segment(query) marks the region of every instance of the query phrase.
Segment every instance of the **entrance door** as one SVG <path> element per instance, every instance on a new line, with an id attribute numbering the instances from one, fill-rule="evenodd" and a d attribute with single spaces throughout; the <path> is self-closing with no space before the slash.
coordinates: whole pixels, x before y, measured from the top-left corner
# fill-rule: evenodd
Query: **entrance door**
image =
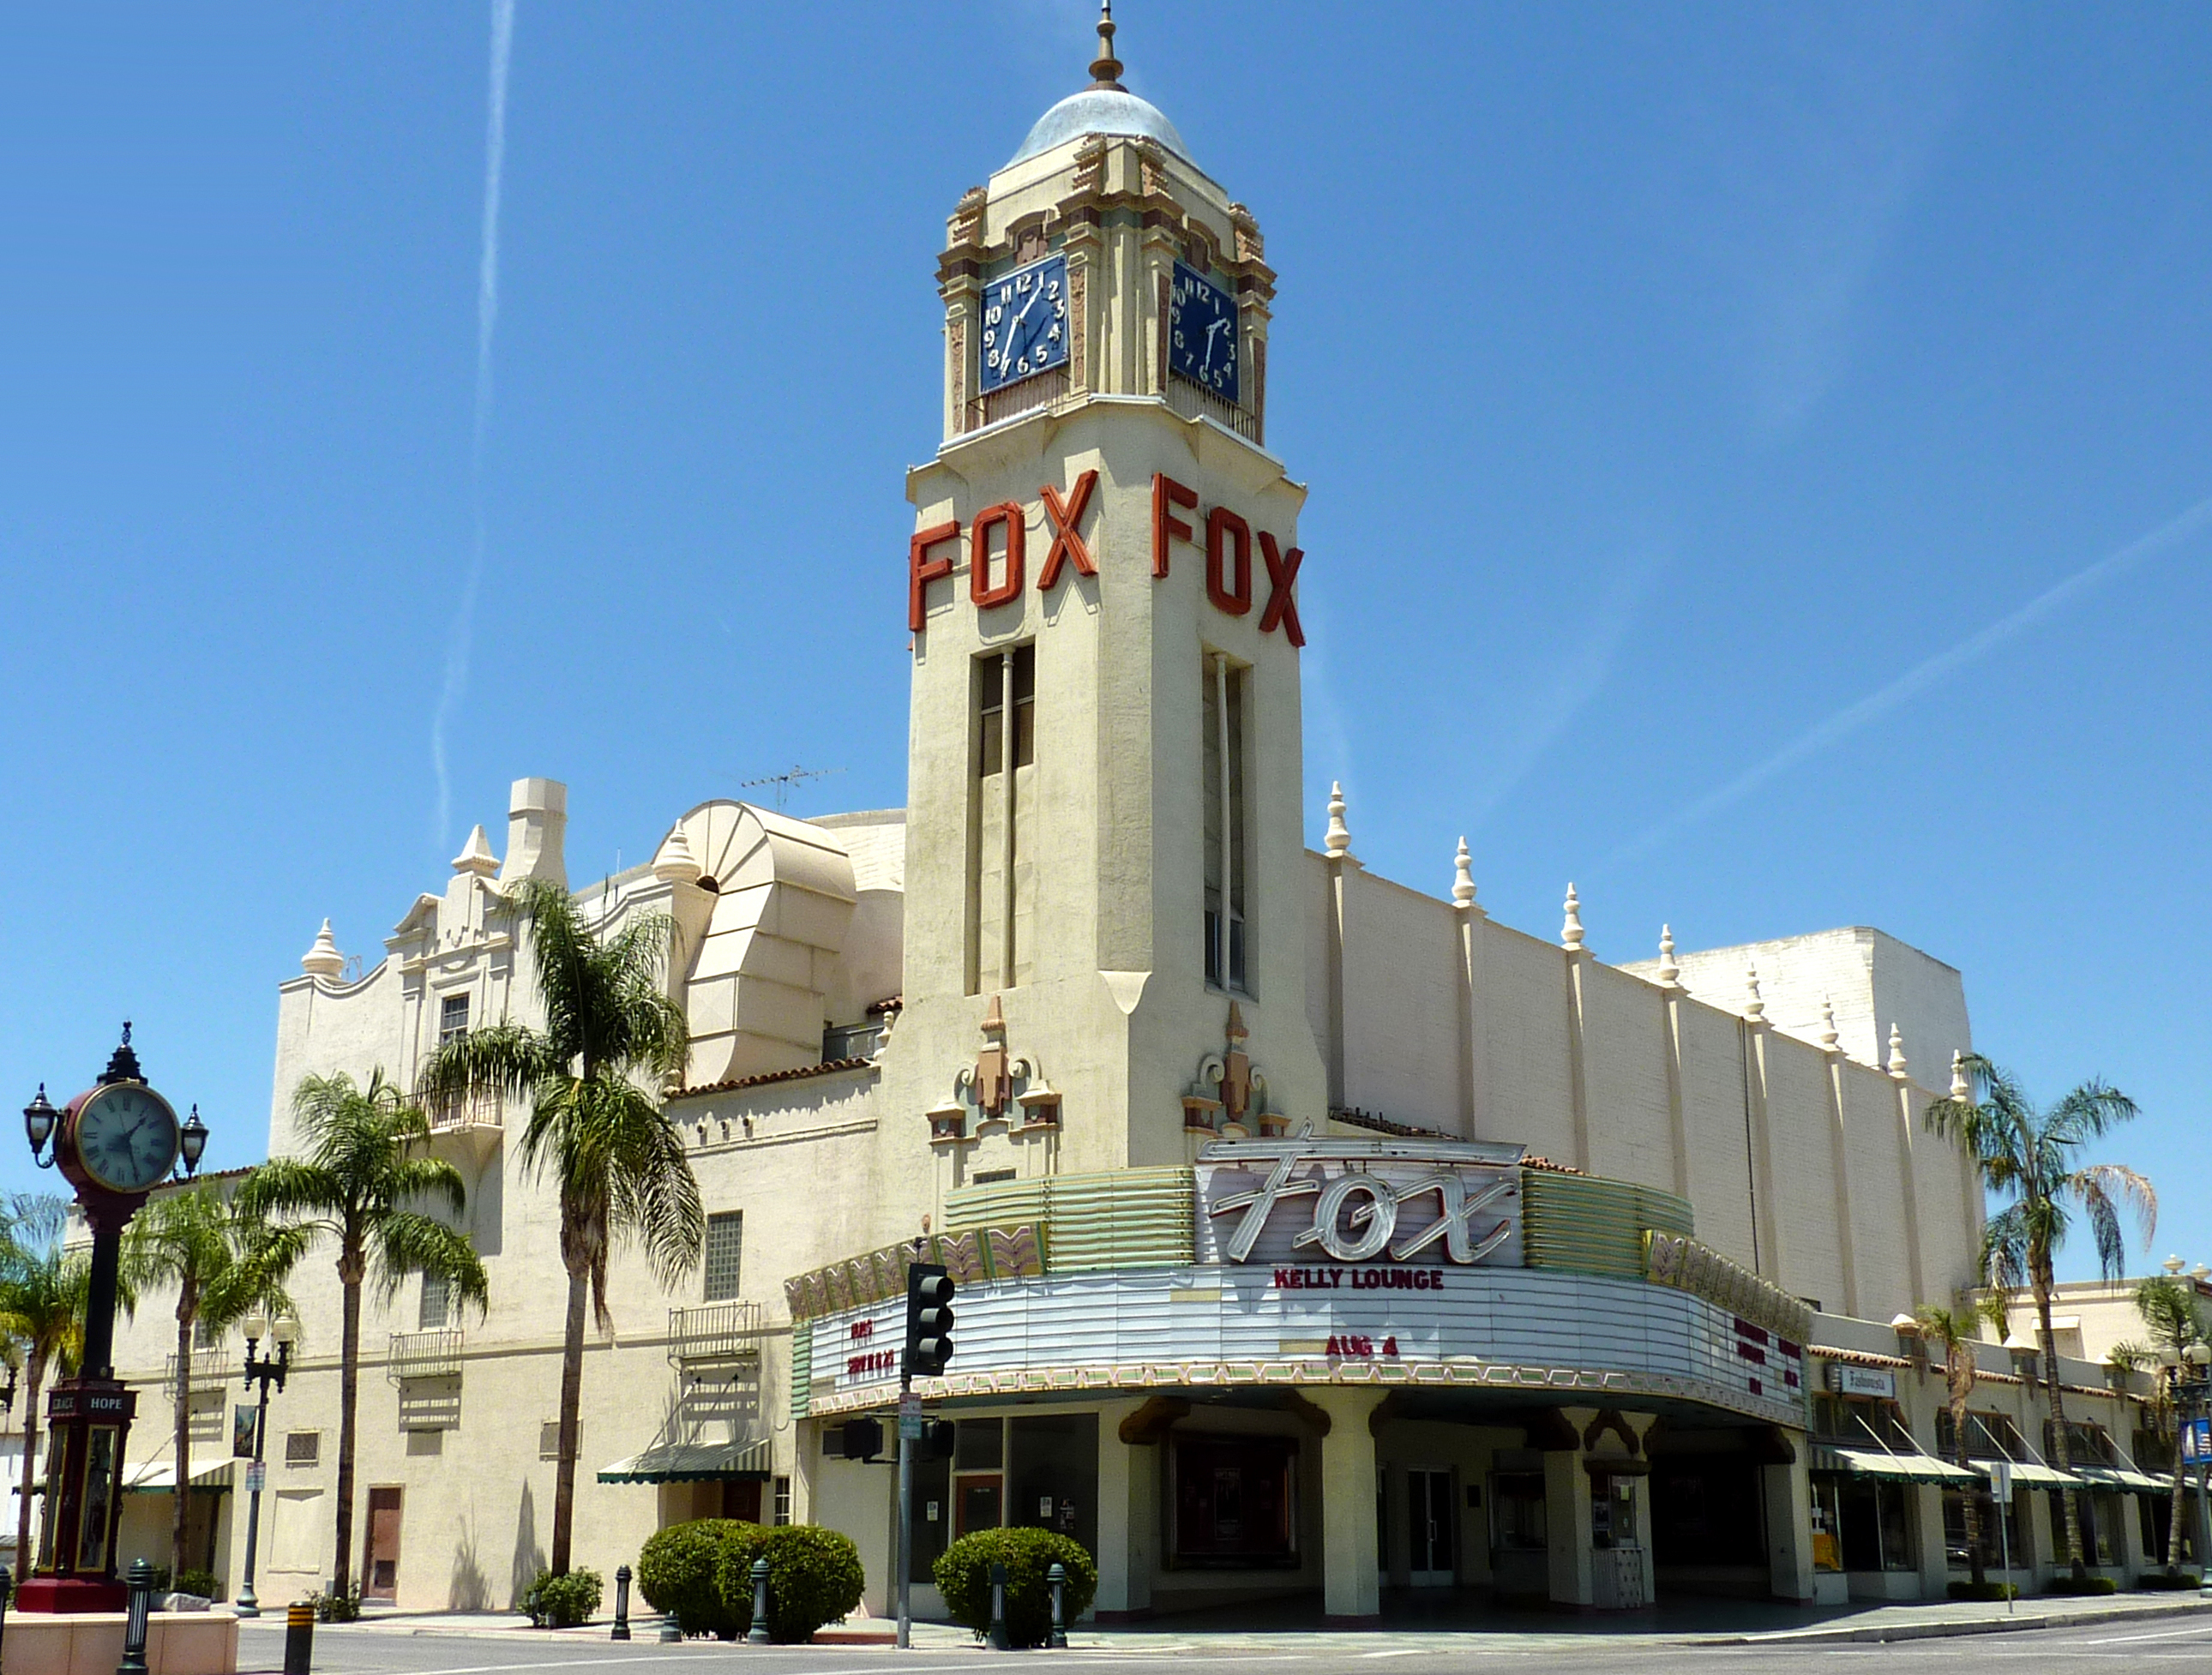
<path id="1" fill-rule="evenodd" d="M 390 1602 L 396 1599 L 397 1566 L 399 1559 L 403 1490 L 398 1487 L 381 1487 L 369 1490 L 367 1541 L 362 1577 L 363 1598 Z"/>
<path id="2" fill-rule="evenodd" d="M 1448 1470 L 1409 1468 L 1406 1473 L 1408 1519 L 1408 1580 L 1413 1586 L 1449 1586 L 1455 1581 L 1454 1531 L 1455 1517 L 1451 1474 Z"/>
<path id="3" fill-rule="evenodd" d="M 957 1474 L 955 1480 L 955 1537 L 981 1530 L 999 1528 L 1003 1523 L 1003 1476 Z"/>

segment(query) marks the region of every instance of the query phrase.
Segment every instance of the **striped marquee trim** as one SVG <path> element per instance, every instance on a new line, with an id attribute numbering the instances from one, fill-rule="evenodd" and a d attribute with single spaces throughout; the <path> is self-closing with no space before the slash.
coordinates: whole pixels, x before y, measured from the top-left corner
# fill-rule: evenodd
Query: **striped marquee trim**
<path id="1" fill-rule="evenodd" d="M 1037 1368 L 916 1380 L 915 1392 L 927 1399 L 1058 1393 L 1088 1394 L 1163 1388 L 1260 1386 L 1338 1386 L 1400 1388 L 1506 1388 L 1559 1395 L 1657 1396 L 1692 1400 L 1778 1424 L 1802 1428 L 1805 1417 L 1802 1401 L 1765 1401 L 1703 1381 L 1657 1374 L 1514 1365 L 1472 1360 L 1410 1363 L 1364 1360 L 1291 1360 L 1132 1363 L 1127 1365 Z M 896 1391 L 882 1387 L 815 1396 L 808 1414 L 815 1419 L 890 1407 Z"/>

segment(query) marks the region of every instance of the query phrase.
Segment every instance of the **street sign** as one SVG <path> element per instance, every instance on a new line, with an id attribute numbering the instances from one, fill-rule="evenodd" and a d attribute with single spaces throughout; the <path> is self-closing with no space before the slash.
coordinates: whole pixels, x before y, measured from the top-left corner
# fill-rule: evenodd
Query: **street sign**
<path id="1" fill-rule="evenodd" d="M 1989 1469 L 1991 1493 L 1997 1508 L 2002 1508 L 2010 1504 L 2014 1491 L 2014 1466 L 2010 1460 L 2000 1460 L 1990 1463 Z"/>
<path id="2" fill-rule="evenodd" d="M 2212 1463 L 2212 1417 L 2198 1417 L 2184 1422 L 2181 1433 L 2182 1459 L 2185 1465 L 2202 1466 Z"/>
<path id="3" fill-rule="evenodd" d="M 910 1390 L 901 1392 L 898 1410 L 898 1435 L 902 1442 L 921 1441 L 924 1435 L 926 1424 L 921 1397 Z"/>
<path id="4" fill-rule="evenodd" d="M 266 1466 L 264 1461 L 256 1460 L 249 1463 L 246 1468 L 245 1487 L 248 1494 L 258 1494 L 263 1491 L 265 1485 Z"/>

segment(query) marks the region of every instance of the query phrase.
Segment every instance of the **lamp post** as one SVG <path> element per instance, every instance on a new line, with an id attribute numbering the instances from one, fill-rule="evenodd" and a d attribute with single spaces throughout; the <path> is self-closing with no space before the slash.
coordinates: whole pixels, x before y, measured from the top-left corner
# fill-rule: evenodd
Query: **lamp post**
<path id="1" fill-rule="evenodd" d="M 258 1387 L 258 1402 L 254 1430 L 252 1455 L 248 1466 L 249 1512 L 242 1586 L 235 1605 L 236 1614 L 246 1618 L 260 1615 L 254 1587 L 259 1510 L 265 1470 L 264 1450 L 270 1384 L 281 1391 L 284 1387 L 299 1327 L 296 1319 L 288 1313 L 276 1320 L 272 1328 L 277 1352 L 274 1358 L 257 1356 L 258 1343 L 272 1334 L 271 1322 L 265 1313 L 258 1309 L 245 1322 L 246 1342 L 243 1382 L 248 1389 Z"/>
<path id="2" fill-rule="evenodd" d="M 2197 1466 L 2197 1555 L 2200 1569 L 2200 1593 L 2212 1594 L 2212 1505 L 2208 1505 L 2208 1496 L 2212 1496 L 2212 1345 L 2199 1341 L 2184 1349 L 2172 1370 L 2177 1409 L 2181 1419 L 2181 1463 Z"/>
<path id="3" fill-rule="evenodd" d="M 40 1168 L 58 1168 L 75 1188 L 76 1200 L 93 1237 L 79 1375 L 56 1382 L 49 1395 L 47 1492 L 41 1518 L 43 1566 L 16 1590 L 18 1609 L 48 1611 L 112 1611 L 124 1605 L 126 1595 L 113 1570 L 125 1443 L 137 1396 L 113 1375 L 112 1359 L 120 1245 L 125 1228 L 157 1185 L 195 1174 L 209 1135 L 194 1107 L 189 1121 L 179 1123 L 169 1102 L 147 1083 L 125 1023 L 121 1041 L 94 1086 L 57 1109 L 42 1085 L 24 1112 L 26 1136 Z"/>

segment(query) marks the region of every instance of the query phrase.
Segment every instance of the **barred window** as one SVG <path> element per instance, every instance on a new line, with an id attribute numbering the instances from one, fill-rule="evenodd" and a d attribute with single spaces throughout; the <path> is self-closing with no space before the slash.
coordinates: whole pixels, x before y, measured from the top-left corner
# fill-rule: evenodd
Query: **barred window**
<path id="1" fill-rule="evenodd" d="M 298 1430 L 288 1433 L 286 1439 L 285 1461 L 289 1466 L 312 1466 L 319 1464 L 320 1432 L 317 1430 Z"/>
<path id="2" fill-rule="evenodd" d="M 441 1001 L 439 1037 L 439 1045 L 442 1047 L 466 1035 L 469 1026 L 470 998 L 466 992 L 445 996 Z"/>
<path id="3" fill-rule="evenodd" d="M 708 1217 L 704 1259 L 704 1298 L 710 1302 L 738 1298 L 739 1295 L 742 1242 L 742 1212 L 732 1211 Z"/>
<path id="4" fill-rule="evenodd" d="M 788 1477 L 778 1477 L 774 1479 L 773 1521 L 775 1526 L 788 1526 L 793 1520 L 792 1479 Z"/>
<path id="5" fill-rule="evenodd" d="M 418 1328 L 424 1330 L 442 1329 L 450 1324 L 451 1302 L 449 1281 L 446 1277 L 425 1273 L 422 1277 L 421 1294 L 418 1313 Z"/>

